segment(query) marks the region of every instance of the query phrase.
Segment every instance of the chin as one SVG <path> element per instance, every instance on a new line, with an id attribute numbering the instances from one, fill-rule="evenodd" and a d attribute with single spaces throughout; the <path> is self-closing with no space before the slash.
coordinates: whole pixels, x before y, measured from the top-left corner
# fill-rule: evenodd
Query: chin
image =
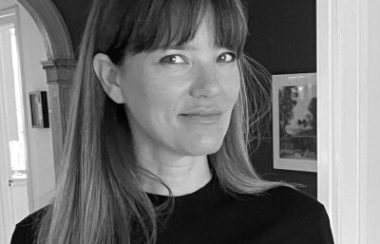
<path id="1" fill-rule="evenodd" d="M 187 154 L 193 156 L 199 156 L 212 154 L 216 152 L 221 148 L 223 140 L 223 138 L 216 140 L 214 138 L 210 139 L 197 140 L 191 143 L 189 142 L 185 145 L 183 145 Z"/>

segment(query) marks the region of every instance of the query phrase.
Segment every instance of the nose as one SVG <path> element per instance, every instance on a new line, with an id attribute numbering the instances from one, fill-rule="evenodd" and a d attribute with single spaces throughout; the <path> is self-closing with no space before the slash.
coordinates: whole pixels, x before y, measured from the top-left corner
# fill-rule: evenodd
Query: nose
<path id="1" fill-rule="evenodd" d="M 195 73 L 195 78 L 190 88 L 190 95 L 195 98 L 202 98 L 200 97 L 208 98 L 216 96 L 221 92 L 222 92 L 222 88 L 215 65 L 207 65 L 203 64 L 196 67 L 194 71 Z"/>

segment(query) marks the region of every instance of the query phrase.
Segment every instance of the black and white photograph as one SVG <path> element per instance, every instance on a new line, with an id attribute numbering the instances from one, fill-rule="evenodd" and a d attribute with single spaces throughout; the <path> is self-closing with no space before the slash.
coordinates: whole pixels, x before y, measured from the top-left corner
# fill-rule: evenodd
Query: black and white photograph
<path id="1" fill-rule="evenodd" d="M 306 171 L 315 172 L 317 164 L 317 100 L 316 73 L 305 73 L 301 74 L 272 75 L 273 109 L 273 139 L 274 161 L 274 168 L 281 169 Z"/>
<path id="2" fill-rule="evenodd" d="M 379 244 L 380 168 L 379 159 L 380 137 L 380 0 L 0 0 L 0 244 Z"/>

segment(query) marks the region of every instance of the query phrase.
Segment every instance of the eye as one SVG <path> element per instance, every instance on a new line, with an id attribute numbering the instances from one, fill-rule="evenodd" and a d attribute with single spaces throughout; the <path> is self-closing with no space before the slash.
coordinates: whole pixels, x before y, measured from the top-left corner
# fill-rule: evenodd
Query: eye
<path id="1" fill-rule="evenodd" d="M 222 53 L 222 54 L 218 56 L 217 61 L 218 62 L 223 62 L 227 63 L 234 62 L 236 59 L 236 54 L 229 52 L 225 52 L 227 53 Z"/>
<path id="2" fill-rule="evenodd" d="M 183 64 L 187 63 L 186 58 L 181 55 L 173 54 L 175 55 L 168 55 L 162 58 L 161 58 L 159 62 L 165 64 Z"/>

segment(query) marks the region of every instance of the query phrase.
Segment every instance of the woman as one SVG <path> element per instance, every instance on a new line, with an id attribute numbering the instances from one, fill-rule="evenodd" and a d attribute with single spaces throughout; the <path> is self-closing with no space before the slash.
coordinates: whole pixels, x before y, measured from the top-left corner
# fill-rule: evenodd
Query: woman
<path id="1" fill-rule="evenodd" d="M 264 181 L 256 175 L 248 156 L 249 128 L 258 136 L 259 121 L 267 112 L 270 97 L 265 89 L 266 73 L 259 77 L 255 75 L 261 66 L 248 60 L 243 51 L 247 28 L 243 7 L 240 0 L 94 0 L 83 37 L 72 97 L 71 118 L 64 146 L 63 168 L 52 204 L 25 219 L 15 227 L 12 243 L 30 243 L 34 237 L 40 243 L 244 243 L 333 243 L 328 218 L 323 205 L 283 183 Z"/>

